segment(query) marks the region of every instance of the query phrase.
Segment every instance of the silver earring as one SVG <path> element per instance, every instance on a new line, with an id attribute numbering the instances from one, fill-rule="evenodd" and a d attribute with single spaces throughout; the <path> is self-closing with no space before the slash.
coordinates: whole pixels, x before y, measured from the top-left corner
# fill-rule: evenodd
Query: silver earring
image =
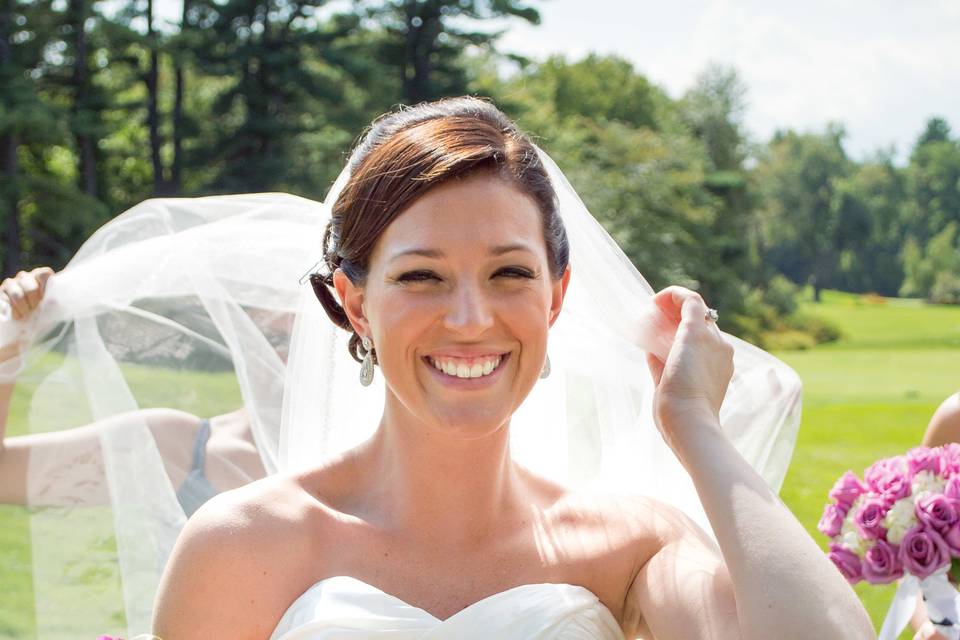
<path id="1" fill-rule="evenodd" d="M 359 377 L 360 382 L 364 387 L 368 386 L 372 383 L 374 375 L 373 348 L 371 340 L 364 335 L 361 339 L 362 346 L 366 352 L 362 362 Z"/>
<path id="2" fill-rule="evenodd" d="M 547 353 L 540 375 L 540 379 L 545 379 L 550 375 L 551 369 L 551 365 L 548 353 Z"/>

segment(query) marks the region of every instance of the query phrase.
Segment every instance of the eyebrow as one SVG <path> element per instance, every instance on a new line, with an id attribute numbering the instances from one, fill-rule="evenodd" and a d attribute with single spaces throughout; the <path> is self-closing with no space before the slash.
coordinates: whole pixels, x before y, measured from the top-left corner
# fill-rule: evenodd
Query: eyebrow
<path id="1" fill-rule="evenodd" d="M 442 258 L 446 255 L 441 251 L 437 249 L 423 248 L 412 248 L 400 252 L 391 257 L 391 261 L 408 256 L 418 256 L 430 258 Z M 490 255 L 497 256 L 516 251 L 521 251 L 529 253 L 535 253 L 528 245 L 520 243 L 513 243 L 511 244 L 503 245 L 492 247 L 489 252 Z"/>

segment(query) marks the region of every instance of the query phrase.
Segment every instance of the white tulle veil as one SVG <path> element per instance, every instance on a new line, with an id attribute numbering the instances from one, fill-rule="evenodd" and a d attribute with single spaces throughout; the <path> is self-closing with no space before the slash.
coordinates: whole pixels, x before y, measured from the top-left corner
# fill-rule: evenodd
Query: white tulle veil
<path id="1" fill-rule="evenodd" d="M 72 262 L 51 281 L 48 299 L 29 327 L 1 326 L 7 334 L 23 329 L 32 336 L 33 346 L 18 367 L 1 372 L 9 380 L 16 374 L 23 390 L 11 421 L 22 420 L 30 433 L 64 429 L 152 407 L 167 407 L 206 417 L 244 405 L 250 418 L 254 443 L 268 473 L 308 467 L 369 437 L 377 425 L 385 396 L 381 374 L 368 389 L 357 382 L 358 364 L 347 354 L 347 334 L 330 323 L 303 276 L 317 265 L 329 209 L 350 175 L 346 168 L 322 204 L 282 194 L 148 201 L 108 223 L 85 244 Z M 552 374 L 539 382 L 510 423 L 514 458 L 531 469 L 572 486 L 649 494 L 680 508 L 710 530 L 690 479 L 657 432 L 650 413 L 653 385 L 645 363 L 646 350 L 664 356 L 672 339 L 651 303 L 652 289 L 590 214 L 550 157 L 540 152 L 559 199 L 559 208 L 570 239 L 572 276 L 564 308 L 548 339 Z M 168 440 L 139 417 L 115 419 L 98 431 L 103 463 L 72 455 L 69 446 L 29 468 L 32 574 L 38 638 L 76 638 L 123 631 L 130 636 L 149 631 L 151 605 L 162 568 L 186 518 L 170 478 L 185 471 L 171 468 Z M 799 422 L 800 383 L 792 369 L 757 348 L 729 336 L 735 348 L 735 374 L 721 412 L 721 425 L 736 447 L 774 489 L 780 488 L 790 459 Z M 109 499 L 93 507 L 79 496 L 104 475 Z M 284 319 L 296 314 L 291 334 Z M 193 447 L 186 436 L 179 446 Z"/>

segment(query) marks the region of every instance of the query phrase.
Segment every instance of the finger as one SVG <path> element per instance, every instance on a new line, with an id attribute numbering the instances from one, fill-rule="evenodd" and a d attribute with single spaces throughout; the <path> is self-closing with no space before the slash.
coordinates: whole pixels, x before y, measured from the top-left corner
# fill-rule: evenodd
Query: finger
<path id="1" fill-rule="evenodd" d="M 29 310 L 35 310 L 42 297 L 41 287 L 35 276 L 31 273 L 26 273 L 18 277 L 18 281 L 24 294 L 24 298 Z"/>
<path id="2" fill-rule="evenodd" d="M 693 322 L 706 323 L 707 307 L 701 296 L 695 292 L 689 291 L 682 295 L 680 300 L 682 321 Z"/>
<path id="3" fill-rule="evenodd" d="M 29 313 L 29 309 L 26 303 L 23 290 L 15 279 L 9 279 L 4 282 L 4 289 L 10 304 L 14 319 L 20 320 Z"/>
<path id="4" fill-rule="evenodd" d="M 687 288 L 675 285 L 671 285 L 657 292 L 653 297 L 653 301 L 662 312 L 677 324 L 681 319 L 681 309 L 684 301 L 694 296 L 699 297 L 699 295 Z"/>
<path id="5" fill-rule="evenodd" d="M 651 353 L 647 353 L 647 363 L 656 386 L 659 386 L 663 374 L 665 363 L 659 358 Z"/>
<path id="6" fill-rule="evenodd" d="M 34 269 L 31 273 L 33 274 L 40 286 L 41 296 L 45 295 L 46 284 L 50 277 L 55 274 L 52 268 L 44 266 Z"/>

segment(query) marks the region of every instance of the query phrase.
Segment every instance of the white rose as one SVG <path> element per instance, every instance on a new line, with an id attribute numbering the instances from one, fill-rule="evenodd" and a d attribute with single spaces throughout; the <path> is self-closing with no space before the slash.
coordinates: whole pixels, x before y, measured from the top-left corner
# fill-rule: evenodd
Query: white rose
<path id="1" fill-rule="evenodd" d="M 945 485 L 945 481 L 941 478 L 930 471 L 925 470 L 917 473 L 914 477 L 911 484 L 912 492 L 915 495 L 922 492 L 939 493 L 943 492 Z"/>
<path id="2" fill-rule="evenodd" d="M 883 524 L 887 531 L 887 541 L 894 544 L 899 544 L 907 531 L 917 524 L 917 519 L 915 513 L 914 497 L 910 496 L 896 501 L 885 516 Z"/>
<path id="3" fill-rule="evenodd" d="M 862 538 L 854 531 L 849 531 L 841 534 L 840 539 L 840 544 L 858 556 L 862 559 L 869 548 L 873 546 L 873 542 Z"/>

